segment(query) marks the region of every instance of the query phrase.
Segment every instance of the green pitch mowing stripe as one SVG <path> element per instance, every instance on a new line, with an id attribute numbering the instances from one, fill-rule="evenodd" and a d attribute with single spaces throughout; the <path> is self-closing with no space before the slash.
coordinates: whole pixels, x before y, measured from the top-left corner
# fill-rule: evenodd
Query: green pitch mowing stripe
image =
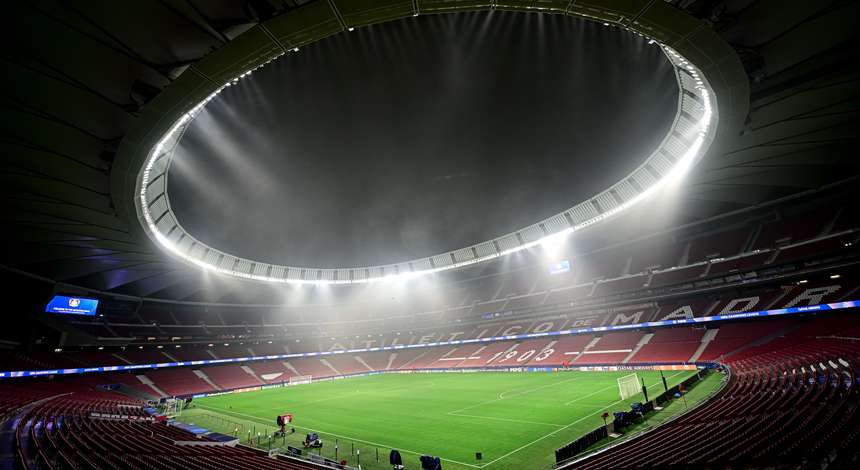
<path id="1" fill-rule="evenodd" d="M 429 454 L 444 458 L 446 469 L 488 468 L 501 470 L 548 468 L 554 463 L 554 450 L 603 423 L 600 413 L 629 410 L 629 404 L 643 399 L 641 395 L 620 401 L 616 379 L 633 372 L 587 372 L 571 371 L 555 373 L 476 373 L 388 374 L 360 377 L 289 387 L 203 398 L 194 401 L 198 409 L 185 414 L 182 419 L 206 427 L 205 413 L 216 412 L 244 425 L 240 437 L 247 438 L 248 429 L 273 431 L 277 414 L 289 412 L 295 415 L 293 426 L 299 431 L 285 440 L 295 447 L 307 430 L 321 433 L 325 443 L 322 455 L 334 458 L 334 438 L 340 443 L 338 457 L 355 464 L 358 456 L 348 455 L 354 446 L 361 448 L 361 463 L 364 470 L 387 469 L 388 450 L 395 448 L 406 454 Z M 663 391 L 659 372 L 639 371 L 653 396 Z M 670 387 L 695 373 L 691 371 L 665 372 Z M 417 456 L 403 455 L 410 467 L 417 467 Z M 381 455 L 379 464 L 374 460 L 377 447 Z M 483 460 L 475 461 L 475 452 L 483 453 Z"/>

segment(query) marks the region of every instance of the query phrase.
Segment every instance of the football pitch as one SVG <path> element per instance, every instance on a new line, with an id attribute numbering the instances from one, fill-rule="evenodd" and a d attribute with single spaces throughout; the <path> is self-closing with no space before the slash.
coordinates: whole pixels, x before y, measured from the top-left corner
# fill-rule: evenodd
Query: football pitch
<path id="1" fill-rule="evenodd" d="M 325 442 L 320 455 L 346 461 L 353 466 L 360 464 L 363 469 L 390 469 L 388 455 L 389 449 L 399 449 L 408 468 L 420 468 L 417 456 L 427 454 L 441 457 L 445 469 L 485 468 L 502 470 L 550 468 L 554 462 L 554 450 L 602 424 L 601 413 L 629 410 L 629 403 L 643 400 L 641 392 L 627 400 L 621 401 L 616 379 L 632 372 L 590 372 L 568 371 L 553 373 L 438 373 L 382 374 L 195 399 L 194 408 L 184 411 L 180 419 L 213 430 L 238 435 L 244 443 L 260 434 L 260 448 L 299 446 L 306 432 L 317 431 Z M 284 438 L 266 439 L 275 429 L 275 416 L 285 413 L 293 413 L 295 433 Z M 655 371 L 638 371 L 652 398 L 663 391 L 660 373 Z M 665 371 L 670 387 L 693 375 L 695 371 Z M 713 388 L 717 382 L 708 380 L 702 384 Z M 476 460 L 476 451 L 482 454 L 482 460 Z"/>

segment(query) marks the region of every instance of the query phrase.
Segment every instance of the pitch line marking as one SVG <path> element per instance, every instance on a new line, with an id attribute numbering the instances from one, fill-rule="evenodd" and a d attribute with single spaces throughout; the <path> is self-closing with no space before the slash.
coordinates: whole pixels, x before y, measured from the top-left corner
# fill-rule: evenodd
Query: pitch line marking
<path id="1" fill-rule="evenodd" d="M 605 391 L 618 386 L 616 385 L 611 385 L 609 386 L 596 391 L 580 397 L 565 403 L 565 405 L 569 405 L 576 402 L 586 398 Z"/>
<path id="2" fill-rule="evenodd" d="M 591 414 L 587 415 L 564 426 L 541 437 L 493 460 L 483 465 L 481 468 L 488 466 L 500 460 L 504 459 L 517 452 L 558 433 L 559 432 L 568 428 L 586 419 L 591 417 L 595 414 L 608 409 L 623 401 L 619 400 L 598 410 Z"/>
<path id="3" fill-rule="evenodd" d="M 314 400 L 307 402 L 302 403 L 303 405 L 307 405 L 319 403 L 329 401 L 347 398 L 353 397 L 354 395 L 363 393 L 356 389 L 355 391 L 348 394 L 339 395 L 332 397 L 322 399 Z"/>
<path id="4" fill-rule="evenodd" d="M 481 466 L 480 468 L 484 468 L 517 452 L 558 433 L 596 414 L 606 410 L 624 401 L 625 400 L 618 400 L 605 407 L 574 421 L 565 426 L 551 432 L 537 439 L 499 457 Z M 684 372 L 683 370 L 669 377 L 670 379 Z M 647 387 L 650 388 L 660 384 L 659 382 Z"/>
<path id="5" fill-rule="evenodd" d="M 551 423 L 523 420 L 505 418 L 485 416 L 464 414 L 457 413 L 451 412 L 446 413 L 451 416 L 460 417 L 464 417 L 494 420 L 510 422 L 526 424 L 531 424 L 549 426 L 558 427 L 562 427 L 565 425 Z"/>
<path id="6" fill-rule="evenodd" d="M 507 397 L 512 397 L 534 392 L 541 389 L 550 387 L 579 379 L 576 377 L 572 377 L 572 378 L 549 384 L 537 387 L 533 389 L 530 389 L 519 392 L 514 393 Z M 508 391 L 500 393 L 500 399 L 504 399 L 505 394 L 509 393 Z"/>
<path id="7" fill-rule="evenodd" d="M 528 389 L 524 391 L 514 393 L 508 397 L 520 396 L 524 394 L 533 392 L 541 389 L 546 388 L 564 383 L 578 379 L 576 377 L 572 377 L 572 378 L 537 387 L 533 389 Z M 499 394 L 499 398 L 500 400 L 505 398 L 505 394 L 509 393 L 511 391 L 507 391 Z"/>
<path id="8" fill-rule="evenodd" d="M 478 407 L 483 405 L 500 401 L 505 399 L 505 394 L 516 390 L 505 391 L 499 394 L 499 398 L 489 400 L 472 405 L 459 409 L 448 412 L 449 413 L 457 413 Z M 557 385 L 577 379 L 576 377 L 537 387 L 532 389 L 529 389 L 509 395 L 508 398 L 534 392 L 541 389 Z"/>
<path id="9" fill-rule="evenodd" d="M 391 449 L 397 449 L 400 451 L 420 456 L 430 454 L 426 452 L 418 452 L 395 446 L 390 446 L 386 444 L 377 443 L 330 432 L 297 425 L 293 425 L 292 427 L 320 433 L 364 443 L 379 447 L 383 447 Z M 243 413 L 198 405 L 198 407 L 219 413 L 230 414 L 241 416 L 248 418 L 252 418 L 253 421 L 263 424 L 263 418 L 256 416 Z M 449 462 L 474 468 L 484 468 L 480 465 L 471 464 L 454 460 L 440 457 L 440 460 Z"/>

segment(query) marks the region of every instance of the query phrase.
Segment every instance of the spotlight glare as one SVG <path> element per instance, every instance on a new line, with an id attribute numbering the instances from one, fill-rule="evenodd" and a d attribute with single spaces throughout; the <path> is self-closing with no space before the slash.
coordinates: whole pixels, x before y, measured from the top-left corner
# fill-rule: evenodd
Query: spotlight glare
<path id="1" fill-rule="evenodd" d="M 573 228 L 570 227 L 554 234 L 548 235 L 540 239 L 539 242 L 547 255 L 554 255 L 564 246 L 569 234 L 573 233 Z"/>

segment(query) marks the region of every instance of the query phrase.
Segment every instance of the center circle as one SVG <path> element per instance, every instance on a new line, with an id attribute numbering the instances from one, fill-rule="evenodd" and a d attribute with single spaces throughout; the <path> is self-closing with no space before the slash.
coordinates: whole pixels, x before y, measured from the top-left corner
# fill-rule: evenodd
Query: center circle
<path id="1" fill-rule="evenodd" d="M 495 11 L 422 16 L 360 28 L 333 36 L 284 56 L 219 94 L 189 125 L 177 147 L 169 171 L 169 200 L 178 220 L 189 233 L 210 246 L 248 259 L 297 266 L 344 267 L 385 264 L 432 255 L 497 237 L 557 213 L 615 183 L 642 163 L 666 135 L 677 109 L 678 88 L 671 66 L 660 49 L 634 33 L 584 20 L 562 16 Z"/>

